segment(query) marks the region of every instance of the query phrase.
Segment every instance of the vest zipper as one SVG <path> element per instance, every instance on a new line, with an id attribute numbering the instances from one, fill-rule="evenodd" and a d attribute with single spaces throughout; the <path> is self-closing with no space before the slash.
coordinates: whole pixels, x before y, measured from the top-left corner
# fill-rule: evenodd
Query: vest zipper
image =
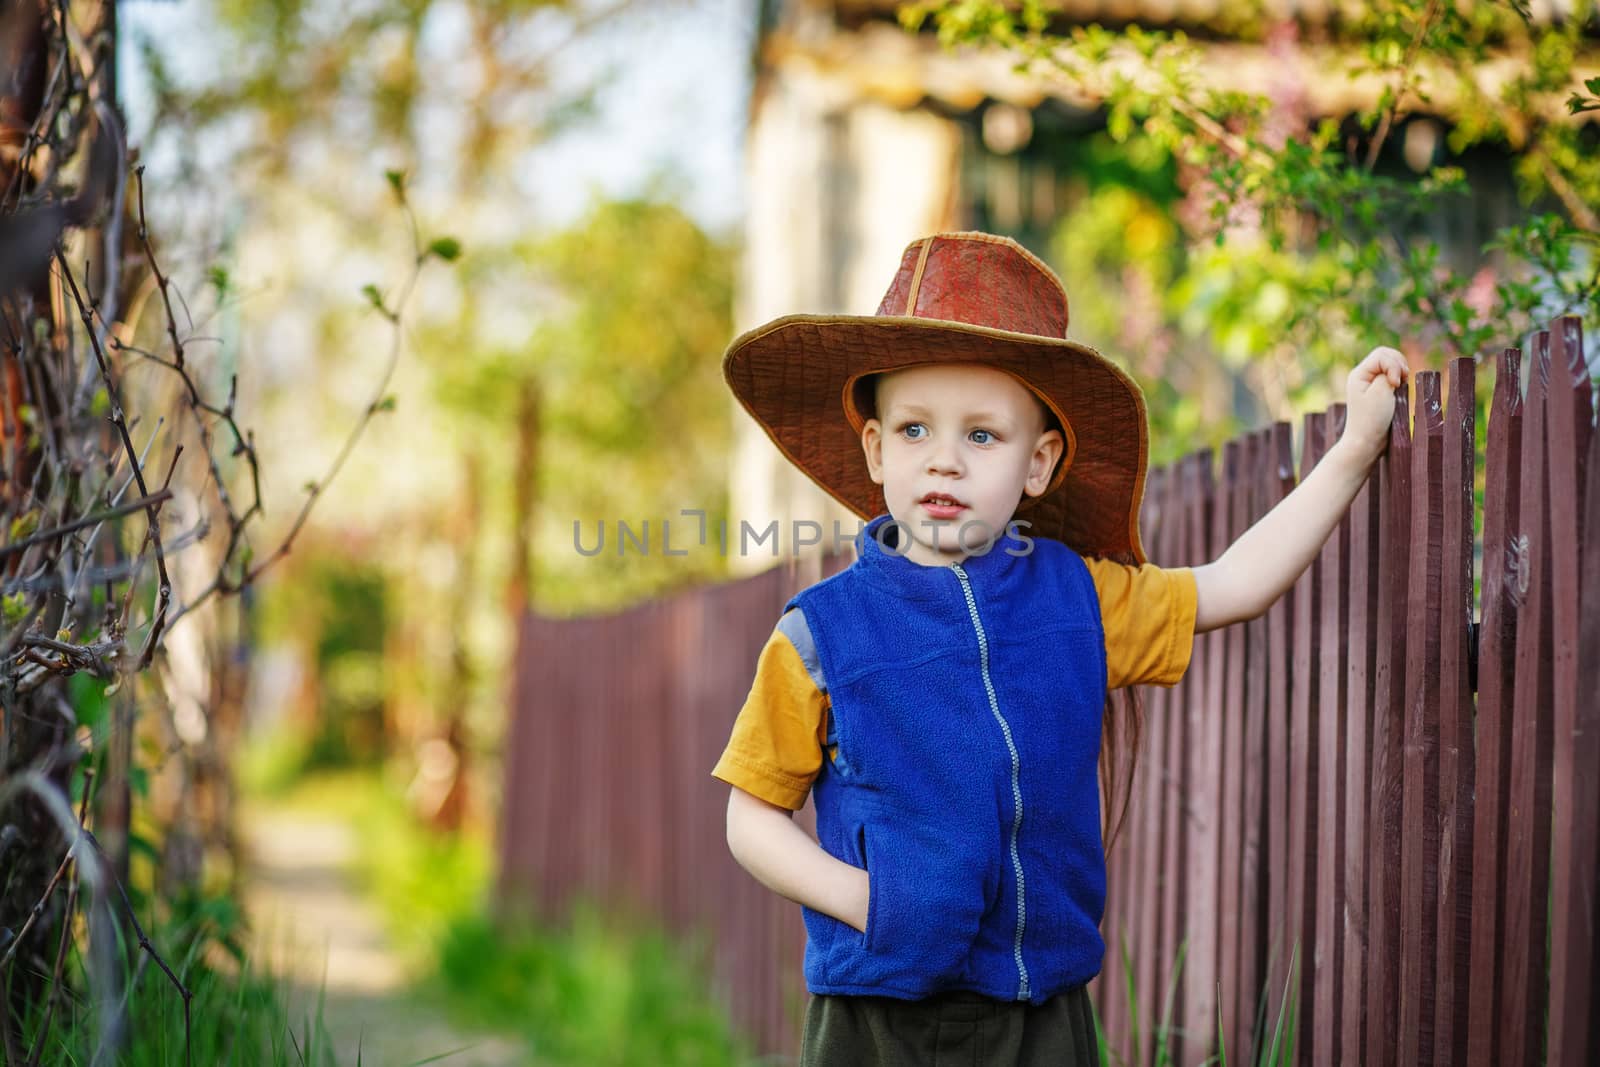
<path id="1" fill-rule="evenodd" d="M 979 645 L 981 674 L 991 713 L 1001 728 L 1011 760 L 1011 785 L 1014 803 L 1014 816 L 1011 830 L 1010 855 L 1015 876 L 1017 893 L 1017 919 L 1014 943 L 1014 957 L 1019 974 L 1020 985 L 1017 1000 L 1029 999 L 1029 977 L 1021 954 L 1026 918 L 1024 875 L 1018 850 L 1018 839 L 1022 817 L 1022 800 L 1019 783 L 1020 759 L 1009 725 L 1000 710 L 990 674 L 987 638 L 979 616 L 968 575 L 958 562 L 949 565 L 958 578 Z"/>

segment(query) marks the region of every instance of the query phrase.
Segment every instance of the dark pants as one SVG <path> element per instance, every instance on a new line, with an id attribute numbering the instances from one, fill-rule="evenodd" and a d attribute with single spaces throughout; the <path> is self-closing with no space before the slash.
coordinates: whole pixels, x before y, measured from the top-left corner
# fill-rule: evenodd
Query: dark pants
<path id="1" fill-rule="evenodd" d="M 1098 1067 L 1099 1057 L 1092 1010 L 1086 988 L 1079 987 L 1057 995 L 1041 1005 L 999 1001 L 971 993 L 949 993 L 917 1001 L 865 996 L 814 996 L 808 1004 L 800 1061 L 803 1067 Z"/>

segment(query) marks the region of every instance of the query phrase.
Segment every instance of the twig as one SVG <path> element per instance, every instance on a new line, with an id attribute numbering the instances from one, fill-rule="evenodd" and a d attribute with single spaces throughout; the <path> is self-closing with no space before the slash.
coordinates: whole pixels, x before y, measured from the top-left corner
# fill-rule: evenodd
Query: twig
<path id="1" fill-rule="evenodd" d="M 1406 80 L 1413 68 L 1414 60 L 1429 27 L 1437 15 L 1439 0 L 1430 0 L 1417 29 L 1400 64 L 1393 98 L 1381 118 L 1379 126 L 1369 147 L 1364 167 L 1368 172 L 1372 170 L 1398 112 L 1405 92 Z"/>
<path id="2" fill-rule="evenodd" d="M 1466 357 L 1474 355 L 1464 350 L 1450 323 L 1445 319 L 1438 306 L 1437 294 L 1430 293 L 1421 303 L 1427 308 L 1430 317 L 1439 328 L 1443 337 L 1457 357 Z M 1388 235 L 1395 247 L 1397 256 L 1401 261 L 1405 260 L 1408 250 L 1407 244 L 1403 235 L 1391 231 Z"/>
<path id="3" fill-rule="evenodd" d="M 35 904 L 16 936 L 0 958 L 0 971 L 9 964 L 23 941 L 45 909 L 59 882 L 73 858 L 73 849 L 69 846 L 39 901 Z"/>
<path id="4" fill-rule="evenodd" d="M 77 572 L 72 582 L 55 573 L 0 582 L 0 595 L 8 595 L 18 592 L 58 591 L 64 595 L 83 582 L 93 583 L 121 581 L 141 571 L 145 565 L 144 558 L 134 558 L 97 568 L 87 567 Z M 210 522 L 202 517 L 192 528 L 165 542 L 170 553 L 174 554 L 205 538 L 210 528 Z M 26 623 L 15 631 L 10 639 L 14 645 L 28 629 Z M 4 651 L 0 649 L 0 659 L 4 659 Z"/>
<path id="5" fill-rule="evenodd" d="M 118 391 L 112 378 L 105 354 L 92 323 L 92 314 L 84 300 L 73 274 L 63 255 L 58 250 L 57 255 L 63 277 L 67 282 L 84 321 L 87 333 L 106 388 L 113 422 L 117 428 L 128 456 L 133 465 L 133 473 L 142 496 L 152 496 L 145 482 L 131 438 Z M 167 612 L 172 590 L 159 531 L 158 509 L 151 505 L 147 510 L 148 523 L 147 538 L 154 548 L 160 578 L 153 621 L 136 669 L 143 670 L 148 666 L 167 620 Z"/>
<path id="6" fill-rule="evenodd" d="M 1591 233 L 1600 231 L 1600 217 L 1555 165 L 1542 147 L 1530 146 L 1530 151 L 1538 160 L 1541 174 L 1572 217 L 1574 223 Z"/>
<path id="7" fill-rule="evenodd" d="M 30 1067 L 37 1067 L 51 1025 L 56 999 L 56 991 L 60 985 L 67 947 L 70 942 L 73 926 L 71 918 L 76 908 L 79 884 L 75 877 L 69 884 L 65 915 L 53 970 L 46 997 L 45 1012 L 35 1037 L 35 1041 L 27 1062 Z"/>
<path id="8" fill-rule="evenodd" d="M 138 510 L 161 504 L 172 497 L 171 489 L 165 487 L 154 494 L 53 528 L 0 547 L 0 561 L 37 544 L 53 540 L 94 524 L 123 516 Z"/>
<path id="9" fill-rule="evenodd" d="M 153 946 L 139 921 L 135 910 L 122 883 L 97 839 L 91 831 L 83 828 L 82 835 L 92 846 L 104 865 L 121 898 L 139 941 L 139 945 L 162 970 L 183 999 L 185 1030 L 185 1063 L 192 1063 L 190 1044 L 190 1005 L 193 994 L 176 975 Z"/>
<path id="10" fill-rule="evenodd" d="M 264 571 L 289 553 L 295 539 L 305 524 L 317 500 L 341 470 L 370 421 L 380 410 L 398 363 L 403 337 L 403 314 L 430 253 L 423 248 L 415 216 L 408 205 L 402 201 L 412 239 L 414 256 L 412 268 L 392 306 L 381 309 L 393 332 L 387 362 L 373 395 L 322 477 L 311 483 L 307 497 L 285 537 L 274 551 L 234 581 L 223 571 L 197 596 L 174 613 L 170 621 L 174 623 L 216 593 L 235 592 L 258 579 Z M 231 560 L 240 538 L 244 520 L 260 510 L 260 489 L 257 481 L 255 505 L 242 520 L 230 513 L 230 541 L 223 561 Z M 240 447 L 250 451 L 254 471 L 252 435 L 247 446 L 240 437 Z M 234 403 L 230 394 L 229 411 Z"/>
<path id="11" fill-rule="evenodd" d="M 67 903 L 51 981 L 48 987 L 45 1012 L 36 1035 L 34 1045 L 28 1060 L 29 1067 L 36 1067 L 50 1029 L 56 998 L 56 992 L 60 985 L 67 947 L 70 942 L 73 928 L 72 917 L 76 908 L 80 878 L 74 877 L 69 883 Z M 87 832 L 83 827 L 91 795 L 92 772 L 86 772 L 83 795 L 81 799 L 76 828 L 80 836 Z M 75 859 L 78 843 L 75 839 L 61 865 L 64 870 L 68 860 Z"/>

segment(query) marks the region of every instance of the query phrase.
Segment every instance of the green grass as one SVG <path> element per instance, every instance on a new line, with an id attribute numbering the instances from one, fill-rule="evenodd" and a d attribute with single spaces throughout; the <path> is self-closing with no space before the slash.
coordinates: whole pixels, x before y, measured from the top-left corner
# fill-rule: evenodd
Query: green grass
<path id="1" fill-rule="evenodd" d="M 1257 1012 L 1255 1032 L 1262 1033 L 1271 1001 L 1276 999 L 1277 1007 L 1270 1037 L 1257 1054 L 1255 1067 L 1290 1067 L 1297 1062 L 1298 1020 L 1298 997 L 1296 993 L 1298 972 L 1298 949 L 1297 945 L 1291 957 L 1283 991 L 1275 999 L 1272 990 L 1264 989 Z M 1156 1067 L 1174 1067 L 1172 1017 L 1187 949 L 1186 940 L 1179 947 L 1166 994 L 1162 1017 L 1152 1033 L 1152 1064 Z M 1132 979 L 1133 968 L 1125 937 L 1120 944 L 1132 1045 L 1141 1045 L 1143 1024 L 1138 995 Z M 1109 1046 L 1096 1013 L 1095 1022 L 1100 1062 L 1108 1067 L 1126 1067 L 1125 1061 Z M 1227 1067 L 1228 1057 L 1222 1026 L 1220 990 L 1218 1004 L 1217 1053 L 1203 1062 Z"/>
<path id="2" fill-rule="evenodd" d="M 1172 1046 L 1173 1029 L 1172 1017 L 1187 949 L 1187 940 L 1180 944 L 1169 984 L 1162 1016 L 1152 1035 L 1153 1067 L 1173 1067 Z M 1128 1004 L 1132 1043 L 1137 1046 L 1142 1043 L 1141 1015 L 1139 999 L 1133 980 L 1133 968 L 1125 937 L 1118 939 Z M 1100 1062 L 1108 1067 L 1126 1067 L 1125 1062 L 1110 1046 L 1101 1028 L 1097 1013 L 1095 1019 Z"/>
<path id="3" fill-rule="evenodd" d="M 95 1063 L 109 1023 L 120 1020 L 122 1050 L 115 1061 L 120 1067 L 166 1067 L 170 1065 L 297 1065 L 301 1067 L 336 1067 L 318 1004 L 309 1011 L 292 1012 L 285 986 L 274 978 L 256 973 L 231 936 L 239 928 L 228 921 L 237 911 L 226 898 L 214 898 L 197 905 L 175 907 L 172 917 L 150 933 L 152 943 L 191 993 L 187 1037 L 183 999 L 164 972 L 139 947 L 136 939 L 124 933 L 116 951 L 117 987 L 123 991 L 119 1004 L 103 1005 L 93 996 L 93 986 L 86 980 L 81 938 L 70 948 L 65 976 L 74 993 L 58 996 L 41 1043 L 39 1034 L 47 1013 L 36 1004 L 20 1023 L 20 1045 L 29 1051 L 38 1043 L 41 1064 L 65 1067 Z"/>
<path id="4" fill-rule="evenodd" d="M 456 1025 L 518 1034 L 542 1067 L 676 1067 L 719 1067 L 750 1062 L 751 1056 L 710 994 L 702 956 L 651 925 L 579 906 L 566 925 L 495 916 L 491 894 L 494 865 L 493 843 L 484 834 L 437 834 L 408 813 L 400 785 L 371 773 L 322 774 L 274 791 L 274 808 L 338 813 L 350 820 L 359 841 L 352 874 L 364 893 L 378 906 L 392 941 L 412 965 L 417 994 L 441 1005 Z"/>
<path id="5" fill-rule="evenodd" d="M 450 927 L 440 947 L 437 989 L 461 1018 L 485 1025 L 516 1026 L 527 1038 L 534 1054 L 549 1064 L 613 1067 L 636 1064 L 669 1067 L 719 1067 L 747 1062 L 750 1055 L 734 1035 L 725 1016 L 708 995 L 704 974 L 683 948 L 658 931 L 626 926 L 589 908 L 579 908 L 566 928 L 550 929 L 527 923 L 498 924 L 481 915 L 464 917 Z"/>

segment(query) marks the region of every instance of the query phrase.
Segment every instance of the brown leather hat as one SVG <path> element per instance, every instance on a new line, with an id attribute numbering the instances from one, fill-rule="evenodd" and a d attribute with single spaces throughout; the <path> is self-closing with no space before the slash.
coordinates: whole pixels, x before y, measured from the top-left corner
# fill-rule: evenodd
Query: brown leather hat
<path id="1" fill-rule="evenodd" d="M 1032 523 L 1025 533 L 1061 540 L 1083 554 L 1145 562 L 1137 526 L 1147 462 L 1147 421 L 1142 391 L 1127 375 L 1095 350 L 1065 338 L 1069 310 L 1063 284 L 1044 263 L 1010 238 L 975 232 L 937 234 L 911 243 L 875 316 L 789 315 L 735 338 L 724 356 L 724 377 L 740 402 L 790 461 L 855 514 L 867 519 L 887 511 L 881 488 L 869 478 L 859 436 L 865 420 L 857 386 L 866 376 L 924 363 L 978 362 L 1012 374 L 1039 395 L 1059 421 L 1067 444 L 1049 488 L 1037 499 L 1025 497 L 1018 516 Z"/>

